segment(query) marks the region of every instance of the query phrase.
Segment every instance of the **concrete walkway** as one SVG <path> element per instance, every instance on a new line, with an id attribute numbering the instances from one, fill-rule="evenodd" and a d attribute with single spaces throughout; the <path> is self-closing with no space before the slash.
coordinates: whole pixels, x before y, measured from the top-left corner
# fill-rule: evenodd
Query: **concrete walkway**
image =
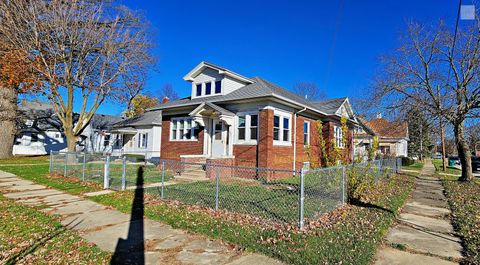
<path id="1" fill-rule="evenodd" d="M 0 191 L 7 197 L 15 200 L 20 203 L 28 205 L 41 205 L 46 207 L 41 210 L 51 215 L 55 214 L 60 216 L 62 225 L 78 231 L 80 235 L 88 241 L 95 244 L 104 250 L 114 252 L 113 263 L 118 264 L 228 264 L 232 265 L 253 264 L 259 265 L 276 264 L 282 264 L 281 262 L 259 254 L 243 253 L 232 249 L 232 247 L 219 241 L 211 240 L 203 236 L 193 235 L 181 230 L 175 229 L 168 225 L 143 218 L 143 206 L 141 209 L 139 218 L 126 214 L 108 208 L 100 204 L 75 196 L 21 179 L 12 174 L 0 171 Z"/>
<path id="2" fill-rule="evenodd" d="M 416 185 L 411 197 L 408 200 L 397 220 L 397 224 L 390 230 L 386 237 L 386 242 L 388 246 L 381 247 L 377 252 L 375 264 L 379 265 L 396 264 L 429 264 L 458 264 L 449 260 L 458 260 L 462 257 L 461 254 L 462 248 L 460 244 L 460 240 L 455 234 L 449 218 L 450 210 L 446 198 L 443 193 L 444 190 L 440 180 L 433 176 L 436 170 L 430 160 L 427 160 L 424 167 L 416 181 Z M 397 248 L 393 248 L 389 246 L 397 246 Z"/>

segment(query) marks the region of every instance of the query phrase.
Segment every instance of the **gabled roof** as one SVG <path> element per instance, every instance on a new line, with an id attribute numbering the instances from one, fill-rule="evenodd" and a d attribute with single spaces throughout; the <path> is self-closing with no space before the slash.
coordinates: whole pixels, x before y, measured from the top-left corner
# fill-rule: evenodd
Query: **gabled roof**
<path id="1" fill-rule="evenodd" d="M 150 125 L 161 125 L 162 121 L 162 115 L 161 111 L 147 111 L 142 115 L 128 119 L 119 122 L 114 124 L 113 126 L 114 128 L 125 127 L 143 126 Z"/>
<path id="2" fill-rule="evenodd" d="M 232 77 L 245 83 L 253 83 L 252 80 L 246 77 L 235 72 L 229 70 L 225 68 L 208 62 L 203 61 L 199 64 L 186 75 L 182 78 L 186 81 L 191 81 L 206 68 L 210 68 L 218 71 L 219 73 L 220 74 Z"/>
<path id="3" fill-rule="evenodd" d="M 219 114 L 220 115 L 234 116 L 235 114 L 230 111 L 223 108 L 217 105 L 210 102 L 205 102 L 203 103 L 202 103 L 189 114 L 191 116 L 196 114 L 206 109 L 210 109 Z"/>
<path id="4" fill-rule="evenodd" d="M 125 119 L 119 116 L 110 115 L 102 114 L 94 114 L 90 122 L 90 127 L 91 125 L 93 129 L 103 130 L 101 129 L 107 129 L 114 125 L 115 124 Z"/>
<path id="5" fill-rule="evenodd" d="M 367 121 L 361 117 L 356 117 L 357 120 L 359 124 L 368 135 L 375 136 L 375 132 L 368 126 L 368 121 Z"/>
<path id="6" fill-rule="evenodd" d="M 376 136 L 387 138 L 404 138 L 408 139 L 408 124 L 405 122 L 389 122 L 383 118 L 375 118 L 365 124 L 369 127 L 374 131 Z"/>
<path id="7" fill-rule="evenodd" d="M 314 102 L 307 100 L 300 96 L 288 90 L 259 77 L 255 77 L 251 79 L 254 83 L 245 86 L 225 95 L 211 96 L 207 98 L 196 98 L 192 99 L 189 97 L 161 104 L 149 110 L 160 110 L 179 107 L 196 105 L 205 102 L 211 102 L 216 103 L 246 99 L 268 97 L 274 97 L 307 107 L 324 115 L 334 115 L 338 109 L 333 107 L 335 106 L 341 107 L 341 104 L 336 104 L 341 101 L 342 105 L 346 98 L 327 100 L 328 107 L 323 107 L 321 102 Z"/>
<path id="8" fill-rule="evenodd" d="M 222 67 L 203 61 L 183 78 L 189 82 L 206 68 L 216 69 L 220 74 L 233 75 L 238 78 L 242 78 L 248 81 L 246 85 L 235 90 L 225 95 L 214 95 L 207 97 L 200 97 L 194 98 L 188 97 L 173 101 L 161 104 L 148 110 L 161 110 L 198 105 L 206 102 L 217 103 L 226 103 L 231 101 L 260 98 L 272 97 L 278 100 L 301 107 L 325 116 L 341 116 L 340 109 L 344 104 L 352 121 L 356 122 L 350 105 L 347 98 L 332 99 L 314 102 L 306 99 L 299 95 L 259 77 L 247 78 Z"/>

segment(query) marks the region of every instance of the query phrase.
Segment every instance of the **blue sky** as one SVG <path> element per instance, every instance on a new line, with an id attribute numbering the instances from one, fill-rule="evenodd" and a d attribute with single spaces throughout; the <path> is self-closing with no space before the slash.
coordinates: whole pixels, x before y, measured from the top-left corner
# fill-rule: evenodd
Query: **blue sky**
<path id="1" fill-rule="evenodd" d="M 152 25 L 156 47 L 154 52 L 158 59 L 157 70 L 151 71 L 146 87 L 147 92 L 155 94 L 163 85 L 171 83 L 181 96 L 188 96 L 191 86 L 181 78 L 202 60 L 208 61 L 225 67 L 249 77 L 260 76 L 288 89 L 301 80 L 314 82 L 327 91 L 328 97 L 358 97 L 369 83 L 378 64 L 378 56 L 394 48 L 398 43 L 398 36 L 405 28 L 406 22 L 411 19 L 423 22 L 434 22 L 441 18 L 450 25 L 454 25 L 457 11 L 458 1 L 432 0 L 412 1 L 355 1 L 351 0 L 339 1 L 216 1 L 212 0 L 196 1 L 149 1 L 145 0 L 139 1 L 123 1 L 128 7 L 141 10 Z M 99 109 L 99 113 L 120 114 L 122 107 L 111 104 L 105 104 Z M 466 5 L 471 1 L 463 1 Z"/>

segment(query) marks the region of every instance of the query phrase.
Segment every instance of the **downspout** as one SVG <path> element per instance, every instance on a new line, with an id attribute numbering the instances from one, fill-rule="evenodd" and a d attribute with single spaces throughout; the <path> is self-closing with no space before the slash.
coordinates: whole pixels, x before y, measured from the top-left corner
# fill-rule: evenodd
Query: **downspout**
<path id="1" fill-rule="evenodd" d="M 293 150 L 293 167 L 294 175 L 297 175 L 295 174 L 296 166 L 296 156 L 297 150 L 296 152 L 297 146 L 297 114 L 298 114 L 306 110 L 308 108 L 304 107 L 303 109 L 299 111 L 294 113 L 294 123 L 293 127 L 294 131 Z"/>

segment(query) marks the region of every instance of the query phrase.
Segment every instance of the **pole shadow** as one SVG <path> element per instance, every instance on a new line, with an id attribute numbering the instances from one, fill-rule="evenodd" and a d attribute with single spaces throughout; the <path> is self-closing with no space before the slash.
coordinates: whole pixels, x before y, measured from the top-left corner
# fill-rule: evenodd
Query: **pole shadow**
<path id="1" fill-rule="evenodd" d="M 144 243 L 145 242 L 144 237 L 144 192 L 143 188 L 144 180 L 144 170 L 143 166 L 140 166 L 137 171 L 136 187 L 131 210 L 131 214 L 127 238 L 126 239 L 120 238 L 117 243 L 116 248 L 111 260 L 110 264 L 122 264 L 141 265 L 145 264 L 145 258 L 144 254 L 145 250 Z"/>

